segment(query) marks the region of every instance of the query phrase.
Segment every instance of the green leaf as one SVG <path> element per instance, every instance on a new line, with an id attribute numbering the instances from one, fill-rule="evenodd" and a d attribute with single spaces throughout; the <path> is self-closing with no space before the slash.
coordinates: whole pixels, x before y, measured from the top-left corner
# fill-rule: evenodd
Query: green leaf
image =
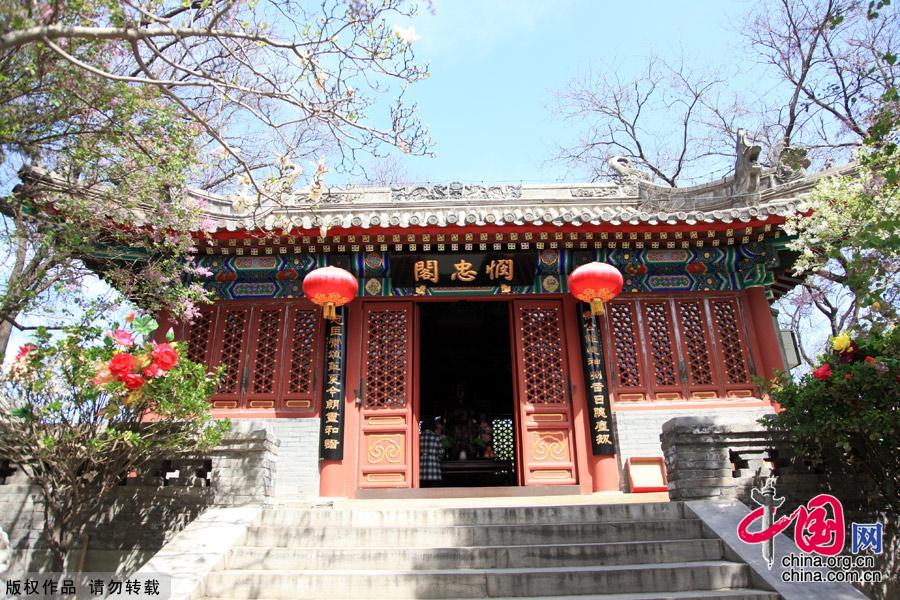
<path id="1" fill-rule="evenodd" d="M 170 342 L 174 341 L 175 337 L 174 330 L 170 327 L 166 333 L 165 338 L 168 342 Z"/>
<path id="2" fill-rule="evenodd" d="M 33 417 L 31 406 L 27 404 L 27 406 L 16 407 L 11 411 L 11 415 L 15 417 L 27 420 L 31 420 Z"/>
<path id="3" fill-rule="evenodd" d="M 147 315 L 142 317 L 137 317 L 132 323 L 132 330 L 137 333 L 146 337 L 153 333 L 158 327 L 157 321 L 151 316 Z"/>

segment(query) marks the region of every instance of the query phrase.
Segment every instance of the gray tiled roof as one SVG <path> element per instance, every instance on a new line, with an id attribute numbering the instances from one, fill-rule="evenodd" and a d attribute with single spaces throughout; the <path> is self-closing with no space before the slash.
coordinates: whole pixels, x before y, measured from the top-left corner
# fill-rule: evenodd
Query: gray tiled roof
<path id="1" fill-rule="evenodd" d="M 771 215 L 784 217 L 807 209 L 803 197 L 821 177 L 843 173 L 847 167 L 819 173 L 781 184 L 772 177 L 763 178 L 762 190 L 748 194 L 733 194 L 729 177 L 710 184 L 672 190 L 635 179 L 593 184 L 505 185 L 469 185 L 458 183 L 387 188 L 332 188 L 316 203 L 311 203 L 306 192 L 283 194 L 279 201 L 267 201 L 254 212 L 237 210 L 229 198 L 197 194 L 207 201 L 207 213 L 219 229 L 229 230 L 285 228 L 289 223 L 291 227 L 312 230 L 325 226 L 329 228 L 361 228 L 365 229 L 505 225 L 541 225 L 657 224 L 738 223 L 767 219 Z"/>

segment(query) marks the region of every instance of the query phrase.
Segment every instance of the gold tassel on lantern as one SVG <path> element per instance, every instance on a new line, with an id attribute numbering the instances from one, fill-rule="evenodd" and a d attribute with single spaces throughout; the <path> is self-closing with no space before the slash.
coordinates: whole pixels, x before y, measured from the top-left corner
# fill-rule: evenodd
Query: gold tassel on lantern
<path id="1" fill-rule="evenodd" d="M 605 313 L 603 300 L 599 298 L 595 298 L 590 301 L 591 309 L 592 314 L 596 316 L 603 316 Z"/>
<path id="2" fill-rule="evenodd" d="M 324 306 L 324 318 L 327 320 L 336 320 L 336 307 L 334 302 L 327 302 Z"/>

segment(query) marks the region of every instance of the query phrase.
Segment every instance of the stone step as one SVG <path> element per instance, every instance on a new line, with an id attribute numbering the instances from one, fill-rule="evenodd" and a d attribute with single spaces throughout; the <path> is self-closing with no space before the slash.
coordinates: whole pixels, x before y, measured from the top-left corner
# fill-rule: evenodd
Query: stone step
<path id="1" fill-rule="evenodd" d="M 290 527 L 256 526 L 249 529 L 241 546 L 305 548 L 382 547 L 418 547 L 503 546 L 544 544 L 598 543 L 682 539 L 696 539 L 705 537 L 700 519 L 684 519 L 674 520 L 617 521 L 601 523 L 538 524 L 477 526 L 472 525 L 435 527 Z"/>
<path id="2" fill-rule="evenodd" d="M 767 591 L 742 588 L 733 590 L 693 590 L 682 592 L 662 592 L 627 594 L 562 596 L 543 596 L 540 600 L 679 600 L 683 599 L 690 600 L 696 599 L 709 600 L 780 600 L 780 596 L 776 593 Z M 513 600 L 508 598 L 496 598 L 491 600 Z"/>
<path id="3" fill-rule="evenodd" d="M 776 593 L 770 591 L 742 588 L 730 590 L 692 590 L 681 592 L 658 592 L 629 594 L 558 596 L 541 596 L 540 600 L 691 600 L 695 599 L 702 600 L 780 600 L 780 596 Z M 206 596 L 197 600 L 232 600 L 231 598 Z M 358 600 L 358 598 L 347 599 L 333 596 L 329 596 L 329 600 Z M 510 597 L 491 599 L 494 600 L 514 600 Z M 257 598 L 254 600 L 275 600 L 270 598 Z M 455 598 L 449 598 L 443 600 L 463 600 Z M 522 600 L 523 596 L 515 599 Z"/>
<path id="4" fill-rule="evenodd" d="M 441 569 L 482 569 L 567 566 L 614 565 L 703 561 L 720 560 L 724 555 L 722 541 L 715 539 L 689 539 L 673 541 L 650 541 L 598 544 L 584 543 L 511 546 L 438 548 L 317 548 L 300 549 L 288 548 L 236 547 L 227 555 L 223 566 L 224 570 L 255 569 L 283 570 L 300 569 L 353 569 L 364 565 L 368 569 L 382 568 L 392 570 Z"/>
<path id="5" fill-rule="evenodd" d="M 274 599 L 341 598 L 454 598 L 539 597 L 557 594 L 562 590 L 571 595 L 595 593 L 599 590 L 615 590 L 618 598 L 627 593 L 684 592 L 699 590 L 725 590 L 748 587 L 750 578 L 749 567 L 743 564 L 725 561 L 705 561 L 689 563 L 511 569 L 404 570 L 218 570 L 204 581 L 202 596 L 226 597 L 238 600 L 264 597 Z"/>
<path id="6" fill-rule="evenodd" d="M 329 526 L 363 526 L 367 527 L 386 526 L 490 525 L 536 523 L 565 523 L 679 519 L 685 517 L 682 503 L 665 502 L 661 503 L 590 505 L 563 505 L 520 507 L 441 508 L 350 509 L 311 508 L 305 509 L 281 507 L 265 510 L 260 524 L 271 526 L 302 526 L 306 527 Z"/>

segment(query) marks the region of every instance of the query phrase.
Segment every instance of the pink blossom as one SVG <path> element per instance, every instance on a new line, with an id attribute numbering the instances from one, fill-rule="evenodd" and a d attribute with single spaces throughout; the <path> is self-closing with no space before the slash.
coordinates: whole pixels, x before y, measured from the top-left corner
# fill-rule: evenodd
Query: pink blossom
<path id="1" fill-rule="evenodd" d="M 207 277 L 212 276 L 213 272 L 207 268 L 201 265 L 192 265 L 188 267 L 187 272 L 194 275 L 201 277 Z"/>
<path id="2" fill-rule="evenodd" d="M 198 226 L 201 231 L 208 232 L 215 232 L 218 228 L 218 222 L 214 219 L 204 215 L 201 219 Z"/>
<path id="3" fill-rule="evenodd" d="M 197 306 L 192 301 L 184 299 L 181 304 L 178 311 L 186 322 L 192 322 L 196 318 L 200 316 L 200 312 Z"/>
<path id="4" fill-rule="evenodd" d="M 114 380 L 114 377 L 110 371 L 103 365 L 97 372 L 94 378 L 90 379 L 91 383 L 98 387 L 109 383 Z"/>
<path id="5" fill-rule="evenodd" d="M 131 333 L 122 329 L 118 329 L 108 334 L 116 344 L 125 348 L 131 348 L 135 342 L 134 338 Z"/>
<path id="6" fill-rule="evenodd" d="M 165 371 L 168 371 L 176 365 L 178 360 L 178 354 L 174 347 L 167 343 L 155 345 L 152 351 L 153 364 L 157 365 L 158 369 Z"/>
<path id="7" fill-rule="evenodd" d="M 142 375 L 148 379 L 152 379 L 164 376 L 166 373 L 166 371 L 160 368 L 158 364 L 154 362 L 147 367 L 142 370 Z"/>

